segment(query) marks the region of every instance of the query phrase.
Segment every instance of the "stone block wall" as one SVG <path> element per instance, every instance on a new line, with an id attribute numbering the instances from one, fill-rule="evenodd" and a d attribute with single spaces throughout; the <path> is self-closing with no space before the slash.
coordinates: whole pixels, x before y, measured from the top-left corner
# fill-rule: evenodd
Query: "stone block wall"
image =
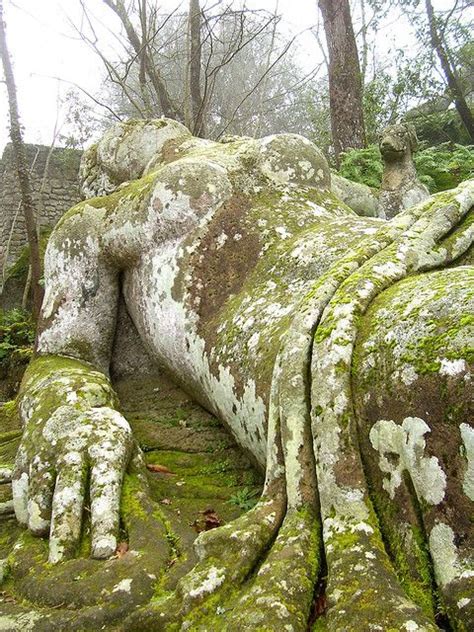
<path id="1" fill-rule="evenodd" d="M 30 169 L 33 193 L 40 229 L 52 229 L 63 214 L 81 200 L 78 178 L 79 166 L 82 151 L 73 149 L 54 148 L 50 157 L 43 188 L 42 184 L 50 148 L 45 145 L 26 145 L 27 158 Z M 20 205 L 20 195 L 12 148 L 12 144 L 7 144 L 0 162 L 0 267 L 2 271 L 6 259 L 8 268 L 18 257 L 27 240 L 24 217 Z"/>

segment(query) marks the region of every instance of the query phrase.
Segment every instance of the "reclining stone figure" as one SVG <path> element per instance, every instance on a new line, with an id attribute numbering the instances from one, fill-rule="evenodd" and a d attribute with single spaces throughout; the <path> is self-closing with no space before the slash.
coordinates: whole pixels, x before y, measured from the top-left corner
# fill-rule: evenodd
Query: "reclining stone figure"
<path id="1" fill-rule="evenodd" d="M 51 563 L 73 556 L 80 537 L 84 499 L 90 496 L 93 557 L 108 558 L 116 550 L 121 490 L 125 472 L 142 466 L 128 422 L 117 410 L 117 401 L 108 377 L 119 295 L 123 296 L 134 324 L 151 355 L 191 395 L 226 424 L 238 442 L 267 473 L 263 495 L 256 506 L 234 522 L 200 535 L 195 543 L 200 563 L 179 581 L 176 591 L 136 610 L 123 622 L 123 630 L 306 630 L 316 586 L 327 576 L 327 630 L 434 630 L 438 596 L 454 628 L 473 629 L 472 519 L 474 447 L 469 411 L 472 396 L 469 370 L 474 278 L 472 258 L 474 186 L 471 182 L 412 207 L 390 221 L 358 216 L 330 193 L 330 172 L 323 156 L 311 142 L 292 134 L 217 143 L 195 138 L 181 124 L 165 120 L 117 124 L 85 158 L 83 172 L 87 194 L 92 197 L 68 212 L 51 235 L 45 261 L 46 288 L 36 355 L 22 383 L 20 406 L 24 432 L 14 475 L 14 501 L 17 519 L 36 535 L 48 535 Z"/>

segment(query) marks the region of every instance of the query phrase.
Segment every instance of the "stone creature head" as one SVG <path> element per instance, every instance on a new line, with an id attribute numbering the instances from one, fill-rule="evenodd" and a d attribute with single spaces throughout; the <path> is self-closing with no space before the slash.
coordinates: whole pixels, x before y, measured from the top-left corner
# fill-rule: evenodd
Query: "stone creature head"
<path id="1" fill-rule="evenodd" d="M 117 189 L 122 183 L 137 179 L 149 172 L 152 164 L 156 165 L 169 141 L 181 142 L 191 137 L 189 130 L 179 122 L 164 118 L 153 120 L 134 120 L 117 123 L 106 132 L 99 142 L 84 152 L 81 162 L 80 175 L 82 191 L 86 198 L 91 197 L 106 195 Z"/>
<path id="2" fill-rule="evenodd" d="M 410 157 L 417 149 L 418 141 L 414 125 L 405 123 L 388 126 L 381 135 L 379 146 L 384 162 L 393 162 L 401 160 L 406 157 Z"/>

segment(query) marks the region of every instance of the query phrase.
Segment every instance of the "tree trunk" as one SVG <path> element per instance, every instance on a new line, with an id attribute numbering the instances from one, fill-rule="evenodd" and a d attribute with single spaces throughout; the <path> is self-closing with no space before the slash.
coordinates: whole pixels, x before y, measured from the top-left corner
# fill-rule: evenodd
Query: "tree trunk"
<path id="1" fill-rule="evenodd" d="M 446 50 L 443 44 L 442 38 L 437 27 L 433 8 L 431 0 L 425 0 L 426 11 L 429 25 L 431 44 L 439 59 L 448 84 L 449 91 L 454 99 L 455 106 L 472 142 L 474 143 L 474 117 L 465 99 L 459 79 L 455 70 L 451 64 Z"/>
<path id="2" fill-rule="evenodd" d="M 191 101 L 192 123 L 192 131 L 194 135 L 201 137 L 205 136 L 204 121 L 204 105 L 201 93 L 201 12 L 199 0 L 190 0 L 188 24 L 189 34 L 189 89 Z"/>
<path id="3" fill-rule="evenodd" d="M 140 60 L 149 78 L 157 97 L 164 115 L 167 117 L 182 121 L 183 117 L 182 113 L 175 107 L 169 95 L 165 85 L 161 77 L 159 70 L 154 64 L 152 59 L 148 53 L 144 51 L 144 47 L 128 15 L 127 10 L 122 0 L 103 0 L 104 3 L 119 17 L 126 32 L 129 41 L 135 53 Z"/>
<path id="4" fill-rule="evenodd" d="M 329 84 L 332 137 L 336 160 L 338 164 L 340 154 L 351 148 L 362 148 L 366 145 L 362 98 L 363 88 L 360 67 L 348 0 L 319 0 L 319 5 L 323 18 L 329 58 Z"/>
<path id="5" fill-rule="evenodd" d="M 35 319 L 39 316 L 43 295 L 43 289 L 40 284 L 41 272 L 41 266 L 38 235 L 37 231 L 34 204 L 32 196 L 29 174 L 19 117 L 16 89 L 12 67 L 6 40 L 6 28 L 3 17 L 3 0 L 0 0 L 0 53 L 4 70 L 9 102 L 10 126 L 10 134 L 18 176 L 21 200 L 25 221 L 28 241 L 30 249 L 31 282 L 33 298 L 33 315 Z"/>

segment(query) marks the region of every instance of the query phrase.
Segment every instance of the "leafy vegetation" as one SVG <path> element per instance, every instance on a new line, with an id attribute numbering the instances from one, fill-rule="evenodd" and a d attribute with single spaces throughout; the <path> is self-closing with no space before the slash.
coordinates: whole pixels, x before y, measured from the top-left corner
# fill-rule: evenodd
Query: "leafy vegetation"
<path id="1" fill-rule="evenodd" d="M 446 190 L 454 187 L 464 180 L 474 177 L 474 146 L 451 145 L 449 142 L 444 144 L 428 148 L 415 155 L 415 163 L 420 180 L 425 183 L 431 193 Z"/>
<path id="2" fill-rule="evenodd" d="M 231 496 L 228 502 L 237 506 L 244 511 L 247 511 L 256 505 L 258 500 L 259 492 L 258 488 L 253 490 L 248 487 L 244 487 L 235 494 Z"/>
<path id="3" fill-rule="evenodd" d="M 31 355 L 35 336 L 35 330 L 31 315 L 29 312 L 19 309 L 14 309 L 7 311 L 0 310 L 0 362 L 4 363 L 9 360 L 14 353 L 23 357 L 28 357 Z"/>
<path id="4" fill-rule="evenodd" d="M 474 177 L 474 146 L 465 146 L 448 143 L 443 144 L 421 150 L 415 154 L 414 160 L 419 178 L 427 186 L 431 193 L 435 193 L 455 187 L 464 180 Z M 374 188 L 380 188 L 383 170 L 383 165 L 379 150 L 376 145 L 372 145 L 365 149 L 353 150 L 345 153 L 341 162 L 340 175 L 353 181 L 362 183 Z"/>
<path id="5" fill-rule="evenodd" d="M 7 270 L 7 279 L 13 278 L 22 280 L 26 280 L 30 261 L 30 248 L 28 244 L 26 244 L 14 264 Z M 41 265 L 43 267 L 44 256 L 49 237 L 51 233 L 51 229 L 45 229 L 41 231 L 39 239 L 39 245 Z"/>
<path id="6" fill-rule="evenodd" d="M 362 183 L 374 188 L 380 188 L 383 170 L 383 164 L 379 150 L 376 145 L 372 145 L 364 149 L 355 149 L 344 153 L 342 157 L 339 174 L 355 182 Z"/>

